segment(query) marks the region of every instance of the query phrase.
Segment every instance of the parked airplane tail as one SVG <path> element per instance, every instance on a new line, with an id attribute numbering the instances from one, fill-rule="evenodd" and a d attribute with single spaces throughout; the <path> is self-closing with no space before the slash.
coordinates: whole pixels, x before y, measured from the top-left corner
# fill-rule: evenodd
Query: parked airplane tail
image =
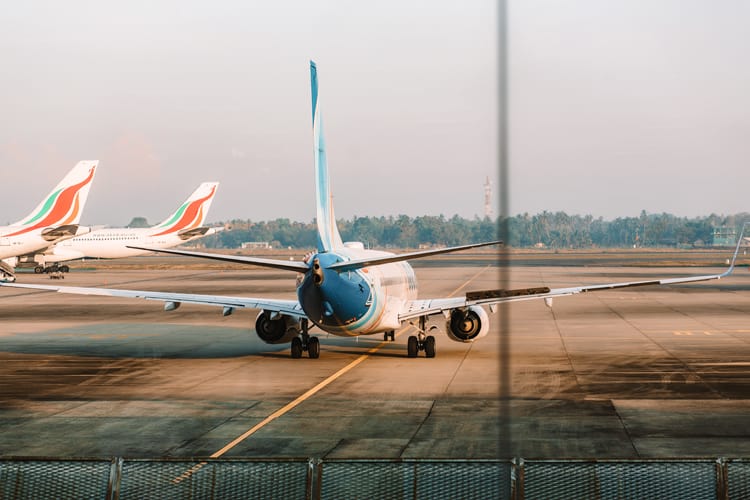
<path id="1" fill-rule="evenodd" d="M 182 205 L 177 210 L 161 223 L 152 228 L 158 231 L 151 236 L 158 236 L 173 233 L 178 233 L 194 229 L 200 227 L 204 224 L 211 204 L 219 183 L 217 182 L 205 182 L 200 185 Z"/>
<path id="2" fill-rule="evenodd" d="M 325 252 L 344 247 L 336 223 L 331 189 L 330 187 L 322 120 L 319 103 L 317 70 L 315 62 L 310 61 L 312 112 L 314 144 L 314 154 L 316 189 L 316 202 L 317 208 L 316 217 L 318 233 L 318 252 Z"/>
<path id="3" fill-rule="evenodd" d="M 29 232 L 36 229 L 68 225 L 78 225 L 80 218 L 99 161 L 80 161 L 55 187 L 39 204 L 30 214 L 13 224 L 11 226 L 20 226 L 18 230 L 4 236 L 12 236 Z"/>

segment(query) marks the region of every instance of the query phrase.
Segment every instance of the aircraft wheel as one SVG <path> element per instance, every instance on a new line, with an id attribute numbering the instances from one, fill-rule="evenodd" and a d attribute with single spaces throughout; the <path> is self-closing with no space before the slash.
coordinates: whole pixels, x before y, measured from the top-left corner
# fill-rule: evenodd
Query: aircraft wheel
<path id="1" fill-rule="evenodd" d="M 425 340 L 424 345 L 425 354 L 427 358 L 434 358 L 436 353 L 435 348 L 435 336 L 427 336 Z"/>
<path id="2" fill-rule="evenodd" d="M 386 341 L 390 340 L 389 339 L 389 334 L 388 332 L 384 332 L 383 336 L 383 340 Z"/>
<path id="3" fill-rule="evenodd" d="M 302 343 L 300 337 L 294 337 L 291 342 L 291 357 L 296 359 L 301 357 L 303 349 L 302 348 Z"/>
<path id="4" fill-rule="evenodd" d="M 319 358 L 320 352 L 320 345 L 319 341 L 317 337 L 310 337 L 308 344 L 308 352 L 309 358 L 314 359 Z"/>
<path id="5" fill-rule="evenodd" d="M 412 335 L 408 337 L 407 349 L 408 357 L 412 358 L 417 357 L 419 349 L 418 345 L 418 341 L 417 337 Z"/>
<path id="6" fill-rule="evenodd" d="M 34 273 L 36 274 L 40 274 L 44 272 L 44 267 L 40 266 L 36 266 L 34 269 Z"/>
<path id="7" fill-rule="evenodd" d="M 70 269 L 68 265 L 64 265 L 59 267 L 60 272 L 64 273 L 68 273 L 70 270 Z"/>

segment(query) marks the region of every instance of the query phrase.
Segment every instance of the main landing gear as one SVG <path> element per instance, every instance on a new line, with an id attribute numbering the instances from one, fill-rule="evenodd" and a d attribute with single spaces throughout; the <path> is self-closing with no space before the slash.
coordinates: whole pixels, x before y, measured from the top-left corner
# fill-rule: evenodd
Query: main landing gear
<path id="1" fill-rule="evenodd" d="M 435 340 L 434 336 L 425 334 L 425 329 L 426 317 L 419 317 L 419 333 L 415 336 L 413 335 L 408 337 L 407 348 L 407 353 L 409 358 L 417 357 L 420 351 L 424 351 L 427 358 L 434 358 L 436 354 L 435 344 Z"/>
<path id="2" fill-rule="evenodd" d="M 56 263 L 54 265 L 48 266 L 37 265 L 34 269 L 35 274 L 39 274 L 46 273 L 48 274 L 53 273 L 67 273 L 71 270 L 68 265 L 64 265 L 60 266 Z"/>
<path id="3" fill-rule="evenodd" d="M 299 336 L 292 339 L 291 344 L 291 358 L 301 358 L 303 351 L 307 351 L 309 358 L 314 359 L 319 358 L 320 352 L 320 344 L 318 338 L 310 336 L 308 332 L 308 320 L 303 318 L 300 322 L 301 326 L 301 331 Z"/>

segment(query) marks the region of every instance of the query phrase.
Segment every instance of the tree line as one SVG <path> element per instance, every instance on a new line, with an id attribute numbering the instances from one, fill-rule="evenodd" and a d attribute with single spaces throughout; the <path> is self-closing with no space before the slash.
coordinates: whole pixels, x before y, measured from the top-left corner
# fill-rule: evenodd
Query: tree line
<path id="1" fill-rule="evenodd" d="M 750 220 L 750 214 L 716 215 L 688 218 L 665 213 L 649 214 L 644 211 L 637 217 L 620 217 L 610 220 L 590 215 L 569 215 L 564 212 L 544 212 L 533 215 L 526 213 L 504 218 L 478 218 L 468 219 L 456 216 L 447 219 L 444 215 L 411 217 L 404 215 L 384 217 L 356 217 L 338 220 L 338 226 L 344 241 L 360 241 L 368 248 L 417 248 L 421 246 L 450 246 L 502 239 L 510 246 L 522 248 L 535 247 L 555 248 L 626 247 L 696 247 L 712 245 L 715 228 L 726 227 L 739 230 L 743 223 Z M 243 242 L 268 242 L 272 247 L 313 248 L 316 244 L 316 227 L 314 222 L 305 223 L 282 219 L 267 221 L 233 220 L 224 224 L 228 229 L 199 241 L 209 248 L 239 248 Z"/>

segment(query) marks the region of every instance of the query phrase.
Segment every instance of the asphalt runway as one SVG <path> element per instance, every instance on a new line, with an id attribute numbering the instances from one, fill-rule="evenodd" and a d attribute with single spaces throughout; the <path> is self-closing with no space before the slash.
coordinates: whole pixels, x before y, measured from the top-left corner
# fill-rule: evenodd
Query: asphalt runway
<path id="1" fill-rule="evenodd" d="M 509 306 L 512 394 L 507 414 L 500 402 L 500 317 L 492 313 L 490 335 L 475 344 L 459 344 L 440 334 L 435 359 L 406 358 L 406 330 L 392 343 L 384 343 L 381 336 L 346 339 L 321 335 L 321 359 L 290 359 L 288 346 L 264 345 L 254 334 L 255 311 L 239 311 L 222 318 L 219 308 L 186 305 L 168 314 L 155 302 L 0 288 L 0 456 L 110 457 L 168 457 L 473 458 L 519 457 L 530 458 L 736 457 L 750 455 L 750 272 L 740 267 L 730 279 L 677 287 L 614 290 L 555 299 L 552 310 L 536 299 Z M 61 284 L 286 298 L 293 297 L 295 275 L 283 272 L 190 266 L 139 266 L 137 258 L 100 270 L 74 269 Z M 718 268 L 563 267 L 534 265 L 511 268 L 512 287 L 559 286 L 717 272 Z M 498 287 L 500 268 L 482 260 L 416 267 L 421 297 L 442 296 Z M 47 277 L 23 273 L 19 282 L 51 283 Z M 506 430 L 512 441 L 499 440 Z"/>

